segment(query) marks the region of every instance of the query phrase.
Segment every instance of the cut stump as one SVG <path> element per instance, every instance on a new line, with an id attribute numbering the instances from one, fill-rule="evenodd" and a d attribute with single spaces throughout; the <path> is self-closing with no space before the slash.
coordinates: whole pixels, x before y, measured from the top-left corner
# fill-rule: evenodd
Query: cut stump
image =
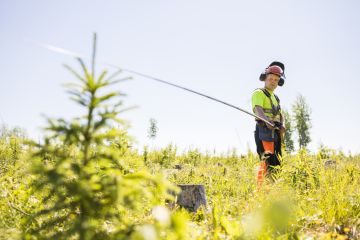
<path id="1" fill-rule="evenodd" d="M 181 191 L 177 197 L 177 201 L 176 203 L 191 212 L 196 212 L 201 205 L 205 207 L 207 203 L 206 201 L 206 197 L 204 185 L 199 185 L 179 184 L 181 185 L 176 185 L 181 188 Z"/>
<path id="2" fill-rule="evenodd" d="M 330 159 L 329 159 L 325 161 L 324 166 L 325 169 L 335 169 L 337 164 L 336 160 Z"/>

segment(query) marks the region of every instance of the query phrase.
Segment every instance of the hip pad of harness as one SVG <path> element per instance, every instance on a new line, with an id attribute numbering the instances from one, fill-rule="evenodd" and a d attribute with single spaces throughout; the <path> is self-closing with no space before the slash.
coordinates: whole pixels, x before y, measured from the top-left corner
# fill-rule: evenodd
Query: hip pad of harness
<path id="1" fill-rule="evenodd" d="M 272 129 L 267 128 L 265 124 L 257 124 L 257 129 L 258 135 L 260 140 L 265 141 L 275 142 L 277 139 L 277 134 L 275 134 L 275 130 L 270 130 Z"/>

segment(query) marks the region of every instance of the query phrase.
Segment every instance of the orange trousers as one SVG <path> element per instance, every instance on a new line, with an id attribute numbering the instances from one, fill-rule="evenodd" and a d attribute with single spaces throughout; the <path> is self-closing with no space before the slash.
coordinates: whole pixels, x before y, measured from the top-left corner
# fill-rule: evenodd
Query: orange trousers
<path id="1" fill-rule="evenodd" d="M 257 184 L 259 188 L 262 184 L 266 175 L 267 168 L 267 164 L 265 160 L 262 160 L 258 169 L 257 176 Z M 275 148 L 275 143 L 273 142 L 266 141 L 262 141 L 262 144 L 264 148 L 264 152 L 274 154 Z"/>

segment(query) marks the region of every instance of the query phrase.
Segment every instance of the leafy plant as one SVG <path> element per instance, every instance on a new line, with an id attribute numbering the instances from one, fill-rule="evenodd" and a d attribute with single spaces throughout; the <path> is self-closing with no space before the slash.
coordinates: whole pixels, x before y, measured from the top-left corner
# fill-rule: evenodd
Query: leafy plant
<path id="1" fill-rule="evenodd" d="M 78 82 L 67 85 L 70 98 L 86 110 L 86 114 L 69 121 L 62 119 L 48 119 L 47 136 L 42 144 L 33 144 L 38 149 L 32 156 L 36 178 L 34 184 L 40 196 L 42 206 L 37 211 L 29 216 L 24 227 L 24 239 L 31 239 L 117 239 L 132 235 L 136 230 L 136 221 L 130 221 L 131 212 L 141 209 L 142 214 L 150 211 L 152 206 L 163 203 L 164 198 L 171 197 L 167 193 L 169 189 L 173 189 L 172 185 L 159 176 L 154 176 L 144 171 L 131 174 L 125 161 L 123 148 L 128 148 L 128 144 L 118 144 L 127 143 L 128 137 L 120 127 L 125 122 L 117 116 L 125 110 L 121 101 L 122 93 L 114 91 L 105 91 L 108 88 L 128 78 L 116 79 L 120 70 L 109 76 L 107 71 L 102 71 L 98 78 L 95 73 L 96 34 L 94 36 L 94 42 L 91 72 L 86 66 L 82 59 L 77 58 L 83 74 L 66 65 L 64 66 L 77 78 Z"/>

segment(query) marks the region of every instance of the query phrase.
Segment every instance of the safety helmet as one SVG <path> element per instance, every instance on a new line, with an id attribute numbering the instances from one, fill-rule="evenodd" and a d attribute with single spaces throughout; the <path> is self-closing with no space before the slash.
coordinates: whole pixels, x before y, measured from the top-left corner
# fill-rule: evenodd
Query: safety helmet
<path id="1" fill-rule="evenodd" d="M 265 71 L 266 74 L 274 74 L 280 77 L 283 75 L 283 70 L 278 66 L 274 66 L 276 65 L 268 67 Z"/>
<path id="2" fill-rule="evenodd" d="M 271 73 L 280 76 L 280 79 L 278 85 L 282 87 L 285 81 L 285 75 L 284 70 L 285 72 L 285 67 L 283 63 L 275 61 L 274 61 L 267 67 L 263 73 L 261 73 L 260 78 L 259 76 L 260 81 L 265 81 L 266 75 Z"/>

